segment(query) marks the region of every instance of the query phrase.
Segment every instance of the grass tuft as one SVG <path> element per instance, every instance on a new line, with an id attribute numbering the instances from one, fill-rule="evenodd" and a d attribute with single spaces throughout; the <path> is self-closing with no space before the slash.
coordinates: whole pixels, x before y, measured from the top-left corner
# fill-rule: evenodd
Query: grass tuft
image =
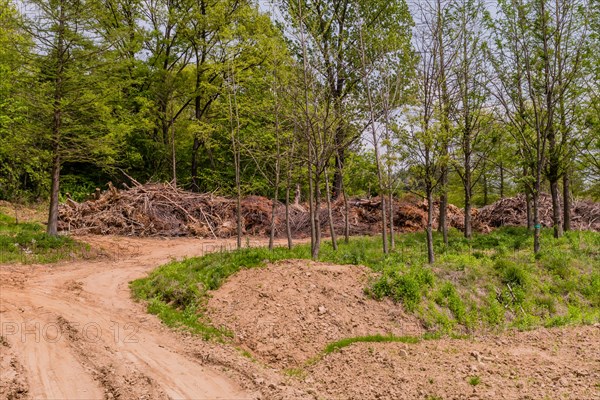
<path id="1" fill-rule="evenodd" d="M 469 378 L 469 384 L 473 386 L 476 386 L 480 384 L 481 382 L 481 380 L 479 376 L 473 376 Z"/>
<path id="2" fill-rule="evenodd" d="M 362 342 L 371 343 L 396 342 L 416 344 L 421 340 L 419 338 L 412 336 L 401 336 L 385 335 L 375 334 L 377 335 L 372 335 L 355 337 L 342 339 L 338 341 L 331 343 L 325 347 L 323 352 L 325 355 L 337 351 L 354 343 L 364 343 Z"/>

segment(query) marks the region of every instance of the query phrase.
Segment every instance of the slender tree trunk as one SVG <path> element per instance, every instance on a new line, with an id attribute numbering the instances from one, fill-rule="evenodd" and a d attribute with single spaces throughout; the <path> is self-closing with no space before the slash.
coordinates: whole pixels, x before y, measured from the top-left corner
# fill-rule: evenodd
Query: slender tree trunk
<path id="1" fill-rule="evenodd" d="M 540 249 L 540 239 L 541 227 L 539 215 L 539 184 L 536 184 L 537 187 L 533 195 L 533 213 L 534 235 L 534 253 L 539 253 Z"/>
<path id="2" fill-rule="evenodd" d="M 384 181 L 381 162 L 380 159 L 378 139 L 375 124 L 375 115 L 372 97 L 366 69 L 366 63 L 363 39 L 362 34 L 362 27 L 359 27 L 361 57 L 364 83 L 367 91 L 367 98 L 370 116 L 370 123 L 372 134 L 378 182 L 378 192 L 381 202 L 381 216 L 383 248 L 383 253 L 388 254 L 389 252 L 387 234 L 386 200 L 384 190 Z"/>
<path id="3" fill-rule="evenodd" d="M 429 264 L 433 264 L 435 261 L 433 242 L 432 226 L 433 216 L 433 193 L 432 195 L 433 190 L 431 188 L 427 188 L 427 204 L 428 208 L 426 233 L 427 239 L 428 261 Z"/>
<path id="4" fill-rule="evenodd" d="M 172 158 L 171 162 L 172 166 L 172 181 L 174 186 L 177 187 L 177 181 L 176 160 L 176 152 L 175 133 L 174 120 L 175 119 L 171 118 L 171 139 L 172 149 L 171 147 Z"/>
<path id="5" fill-rule="evenodd" d="M 52 133 L 53 144 L 52 177 L 48 220 L 47 229 L 47 233 L 54 236 L 58 234 L 58 208 L 59 202 L 60 180 L 61 158 L 60 151 L 61 147 L 62 113 L 61 103 L 63 99 L 63 78 L 65 58 L 67 56 L 64 43 L 65 29 L 65 12 L 61 2 L 60 11 L 59 22 L 56 34 L 57 36 L 57 56 L 55 84 L 54 89 L 53 110 Z"/>
<path id="6" fill-rule="evenodd" d="M 501 160 L 499 168 L 500 170 L 500 197 L 502 200 L 505 196 L 505 174 L 503 162 Z"/>
<path id="7" fill-rule="evenodd" d="M 395 216 L 394 207 L 394 200 L 392 191 L 390 189 L 389 198 L 389 218 L 390 240 L 390 250 L 394 251 L 395 247 L 395 241 L 394 220 L 394 214 Z M 390 181 L 391 183 L 391 178 Z"/>
<path id="8" fill-rule="evenodd" d="M 329 225 L 332 244 L 333 250 L 338 251 L 337 238 L 334 225 L 332 209 L 331 202 L 331 195 L 330 190 L 329 177 L 327 172 L 327 168 L 325 168 L 325 183 L 327 203 L 328 213 Z"/>
<path id="9" fill-rule="evenodd" d="M 269 239 L 269 250 L 273 250 L 276 228 L 276 211 L 279 193 L 279 167 L 277 161 L 276 170 L 275 185 L 273 197 L 272 202 L 271 219 L 271 223 Z"/>
<path id="10" fill-rule="evenodd" d="M 471 190 L 472 186 L 471 155 L 471 137 L 469 129 L 465 127 L 464 138 L 464 175 L 463 179 L 464 191 L 464 199 L 465 203 L 464 208 L 464 237 L 471 240 L 472 234 L 471 209 Z"/>
<path id="11" fill-rule="evenodd" d="M 240 127 L 240 124 L 237 101 L 237 88 L 232 68 L 231 72 L 233 99 L 233 105 L 231 99 L 231 93 L 229 96 L 229 109 L 231 133 L 231 141 L 234 158 L 236 197 L 236 226 L 237 248 L 241 250 L 242 244 L 242 225 L 241 202 L 241 177 L 240 154 L 238 139 Z M 235 126 L 233 120 L 235 117 Z"/>
<path id="12" fill-rule="evenodd" d="M 53 158 L 52 169 L 52 176 L 51 191 L 48 222 L 47 229 L 47 233 L 50 235 L 58 235 L 58 213 L 59 197 L 60 177 L 61 161 L 59 153 L 58 146 L 55 146 L 55 154 Z"/>
<path id="13" fill-rule="evenodd" d="M 547 177 L 550 184 L 550 191 L 552 203 L 552 213 L 553 233 L 555 238 L 562 236 L 562 227 L 560 217 L 561 211 L 559 195 L 560 163 L 559 150 L 557 146 L 555 129 L 550 125 L 548 135 L 548 149 L 549 153 L 548 164 L 548 170 Z M 550 103 L 552 100 L 548 100 Z"/>
<path id="14" fill-rule="evenodd" d="M 293 246 L 291 227 L 290 214 L 290 194 L 292 182 L 292 168 L 291 157 L 294 151 L 294 143 L 293 141 L 289 149 L 288 158 L 287 168 L 286 175 L 286 187 L 285 210 L 285 216 L 286 232 L 288 247 L 290 250 Z"/>
<path id="15" fill-rule="evenodd" d="M 277 197 L 275 195 L 272 201 L 271 219 L 270 228 L 269 242 L 268 247 L 272 252 L 274 246 L 275 234 L 276 226 L 275 222 L 276 210 L 276 202 Z"/>
<path id="16" fill-rule="evenodd" d="M 387 235 L 387 215 L 386 198 L 385 193 L 381 192 L 380 191 L 381 205 L 382 230 L 383 250 L 384 254 L 388 254 L 389 252 L 389 247 Z"/>
<path id="17" fill-rule="evenodd" d="M 392 141 L 390 137 L 389 126 L 390 126 L 389 109 L 389 101 L 390 97 L 389 91 L 386 91 L 383 99 L 384 117 L 385 124 L 384 129 L 386 145 L 386 154 L 388 155 L 387 170 L 387 188 L 389 192 L 389 218 L 390 240 L 390 250 L 394 251 L 395 247 L 394 216 L 395 218 L 394 205 L 394 190 L 392 166 L 390 154 L 392 153 Z"/>
<path id="18" fill-rule="evenodd" d="M 274 107 L 275 123 L 276 149 L 275 172 L 275 184 L 272 202 L 271 229 L 269 239 L 269 250 L 273 250 L 276 226 L 275 221 L 277 204 L 279 196 L 280 175 L 281 155 L 280 129 L 279 118 L 279 106 L 277 94 L 277 87 L 275 87 Z"/>
<path id="19" fill-rule="evenodd" d="M 307 173 L 308 171 L 309 193 L 309 212 L 311 235 L 311 255 L 313 259 L 317 259 L 314 255 L 316 251 L 317 255 L 319 250 L 315 251 L 316 243 L 316 238 L 317 232 L 315 222 L 315 193 L 313 177 L 312 164 L 312 153 L 309 146 L 309 159 Z"/>
<path id="20" fill-rule="evenodd" d="M 317 151 L 313 148 L 314 144 L 311 138 L 311 129 L 309 93 L 308 65 L 308 55 L 304 27 L 302 2 L 298 0 L 298 4 L 300 35 L 302 49 L 303 69 L 304 108 L 305 119 L 304 130 L 305 137 L 307 141 L 307 171 L 309 186 L 309 203 L 311 231 L 311 257 L 316 260 L 318 258 L 320 243 L 320 226 L 317 226 L 319 219 L 318 215 L 319 209 L 315 207 L 315 201 L 318 205 L 318 196 L 315 194 L 318 189 L 318 179 L 315 178 L 318 172 L 316 169 L 314 175 L 315 179 L 313 183 L 313 154 Z M 317 158 L 315 153 L 314 161 L 318 162 Z"/>
<path id="21" fill-rule="evenodd" d="M 340 182 L 340 188 L 341 192 L 340 192 L 343 197 L 344 207 L 344 239 L 345 243 L 349 243 L 350 230 L 349 215 L 348 198 L 343 181 L 343 166 L 341 161 L 339 161 L 339 150 L 336 153 L 336 168 L 334 172 L 334 191 L 335 189 L 335 173 L 339 173 L 342 178 Z"/>
<path id="22" fill-rule="evenodd" d="M 242 225 L 241 202 L 241 189 L 239 179 L 239 166 L 236 170 L 236 190 L 237 194 L 236 199 L 236 240 L 237 248 L 241 250 L 242 244 Z"/>
<path id="23" fill-rule="evenodd" d="M 444 242 L 447 246 L 448 242 L 448 232 L 447 219 L 448 197 L 447 193 L 448 177 L 448 170 L 447 166 L 442 166 L 441 170 L 441 175 L 440 182 L 441 190 L 439 208 L 439 214 L 438 231 L 442 233 Z"/>
<path id="24" fill-rule="evenodd" d="M 558 181 L 554 181 L 550 183 L 550 188 L 552 200 L 552 209 L 553 225 L 553 229 L 554 237 L 558 238 L 562 236 L 561 213 L 560 201 L 559 194 L 559 186 Z"/>
<path id="25" fill-rule="evenodd" d="M 472 235 L 472 223 L 471 208 L 472 210 L 470 195 L 469 193 L 469 201 L 465 200 L 465 205 L 464 210 L 465 214 L 464 219 L 465 229 L 464 234 L 466 239 L 471 239 Z M 469 191 L 471 190 L 467 189 L 465 190 L 471 192 Z"/>
<path id="26" fill-rule="evenodd" d="M 321 206 L 320 183 L 320 177 L 318 171 L 315 171 L 314 178 L 315 179 L 314 186 L 314 201 L 315 201 L 313 218 L 314 216 L 315 235 L 314 246 L 312 250 L 312 259 L 317 260 L 320 252 L 321 238 L 321 231 L 320 210 Z"/>
<path id="27" fill-rule="evenodd" d="M 440 180 L 440 193 L 439 214 L 438 231 L 442 233 L 444 242 L 447 246 L 448 242 L 447 210 L 448 208 L 448 177 L 449 173 L 448 162 L 448 144 L 450 133 L 450 99 L 446 74 L 446 68 L 444 40 L 445 29 L 443 13 L 443 7 L 440 0 L 437 0 L 437 43 L 439 59 L 439 82 L 442 119 L 443 138 L 442 139 L 442 160 Z"/>
<path id="28" fill-rule="evenodd" d="M 538 129 L 537 137 L 536 152 L 536 156 L 535 183 L 533 193 L 533 212 L 534 234 L 534 252 L 535 254 L 539 253 L 541 246 L 540 240 L 541 232 L 541 224 L 539 214 L 539 197 L 541 192 L 542 176 L 542 160 L 543 162 L 542 143 L 541 136 Z"/>
<path id="29" fill-rule="evenodd" d="M 526 203 L 527 227 L 528 230 L 533 230 L 533 220 L 532 201 L 532 197 L 528 186 L 526 185 L 524 189 L 525 199 Z M 528 174 L 528 171 L 527 166 L 523 167 L 523 177 L 527 178 Z"/>
<path id="30" fill-rule="evenodd" d="M 347 194 L 345 190 L 345 185 L 342 184 L 342 190 L 344 205 L 344 239 L 345 243 L 349 243 L 350 232 L 349 211 L 349 203 Z"/>
<path id="31" fill-rule="evenodd" d="M 563 174 L 563 228 L 565 232 L 570 231 L 571 229 L 571 212 L 570 207 L 571 209 L 570 190 L 570 180 L 568 170 Z"/>
<path id="32" fill-rule="evenodd" d="M 533 224 L 534 226 L 533 219 L 532 196 L 530 194 L 528 190 L 527 190 L 525 194 L 526 205 L 527 221 L 527 229 L 529 230 L 533 230 Z"/>
<path id="33" fill-rule="evenodd" d="M 290 219 L 290 182 L 289 177 L 286 188 L 285 209 L 285 215 L 286 233 L 287 239 L 288 249 L 292 249 L 293 245 L 291 228 Z"/>
<path id="34" fill-rule="evenodd" d="M 337 149 L 335 160 L 335 166 L 333 180 L 333 190 L 335 198 L 336 197 L 343 193 L 344 188 L 343 179 L 343 172 L 345 157 L 345 151 L 341 144 L 335 144 L 341 148 Z"/>
<path id="35" fill-rule="evenodd" d="M 235 169 L 235 175 L 236 197 L 236 231 L 237 247 L 239 250 L 242 246 L 242 225 L 241 202 L 241 196 L 242 198 L 241 189 L 240 164 L 240 158 L 236 135 L 232 137 L 234 155 Z"/>
<path id="36" fill-rule="evenodd" d="M 464 189 L 465 193 L 464 219 L 464 235 L 466 239 L 471 239 L 472 235 L 472 225 L 471 206 L 472 208 L 471 201 L 471 181 L 470 170 L 465 172 L 465 185 Z"/>

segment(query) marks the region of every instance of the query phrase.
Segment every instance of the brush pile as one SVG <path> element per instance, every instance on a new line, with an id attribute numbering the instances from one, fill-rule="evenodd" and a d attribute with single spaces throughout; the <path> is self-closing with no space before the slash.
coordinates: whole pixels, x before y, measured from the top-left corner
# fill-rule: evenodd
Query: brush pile
<path id="1" fill-rule="evenodd" d="M 59 230 L 82 234 L 101 234 L 143 236 L 192 236 L 222 238 L 235 236 L 237 223 L 235 200 L 211 194 L 186 192 L 169 184 L 137 184 L 132 188 L 120 191 L 110 184 L 108 189 L 95 200 L 78 203 L 70 199 L 59 208 Z M 242 232 L 249 235 L 268 235 L 271 231 L 272 200 L 258 196 L 249 196 L 241 200 Z M 348 199 L 350 235 L 365 235 L 378 233 L 381 222 L 380 199 Z M 427 207 L 425 202 L 417 198 L 409 198 L 402 201 L 395 200 L 393 205 L 395 230 L 402 232 L 413 232 L 425 229 L 427 218 Z M 310 215 L 306 204 L 292 204 L 289 209 L 290 227 L 294 237 L 305 237 L 310 235 Z M 341 198 L 332 203 L 332 213 L 335 230 L 340 234 L 344 233 L 345 209 L 344 200 Z M 285 236 L 285 206 L 280 203 L 275 203 L 275 234 L 280 237 Z M 448 213 L 449 225 L 462 230 L 463 216 L 462 211 L 450 204 Z M 325 200 L 319 213 L 323 234 L 328 235 L 329 218 Z M 434 210 L 434 229 L 437 225 L 438 210 L 437 204 Z"/>
<path id="2" fill-rule="evenodd" d="M 108 190 L 101 194 L 94 200 L 78 203 L 70 199 L 59 207 L 59 230 L 81 234 L 101 234 L 143 236 L 192 236 L 222 238 L 236 236 L 236 200 L 208 193 L 193 193 L 179 189 L 169 184 L 137 184 L 128 190 L 117 190 L 111 183 Z M 473 225 L 475 230 L 486 232 L 493 228 L 503 226 L 526 226 L 527 220 L 525 197 L 521 195 L 513 198 L 506 198 L 479 210 L 473 210 Z M 350 235 L 367 235 L 379 233 L 381 227 L 381 199 L 350 198 L 348 202 L 348 216 Z M 271 230 L 272 200 L 259 196 L 248 196 L 241 200 L 242 230 L 244 234 L 262 236 L 270 234 Z M 393 209 L 395 230 L 399 232 L 412 232 L 425 230 L 427 220 L 427 203 L 416 197 L 407 197 L 402 200 L 394 199 Z M 600 230 L 600 204 L 586 201 L 575 201 L 572 206 L 572 229 Z M 306 237 L 310 235 L 310 213 L 306 204 L 295 203 L 289 206 L 290 229 L 293 237 Z M 332 203 L 333 226 L 338 234 L 343 234 L 345 225 L 345 203 L 342 197 Z M 285 237 L 285 206 L 277 201 L 275 205 L 275 236 Z M 448 226 L 463 230 L 464 211 L 453 205 L 448 205 Z M 552 226 L 550 196 L 543 194 L 540 198 L 540 218 L 543 226 Z M 319 215 L 323 235 L 329 235 L 329 214 L 324 200 Z M 435 202 L 433 212 L 433 229 L 437 228 L 439 217 L 439 204 Z"/>
<path id="3" fill-rule="evenodd" d="M 167 184 L 155 184 L 137 185 L 127 190 L 118 190 L 109 184 L 109 190 L 103 193 L 98 199 L 79 203 L 69 200 L 59 208 L 59 229 L 79 233 L 145 236 L 195 236 L 220 238 L 234 236 L 236 229 L 236 204 L 233 200 L 211 194 L 201 194 L 184 191 Z M 270 224 L 271 201 L 263 197 L 250 196 L 241 201 L 245 232 L 254 235 L 264 235 Z"/>
<path id="4" fill-rule="evenodd" d="M 494 203 L 480 209 L 474 220 L 474 225 L 476 228 L 480 225 L 486 225 L 493 228 L 503 226 L 527 226 L 527 205 L 525 195 L 521 194 L 515 197 L 501 199 Z M 591 201 L 579 201 L 577 200 L 572 202 L 571 209 L 571 227 L 575 230 L 587 230 L 600 231 L 600 203 L 596 203 Z M 540 222 L 543 227 L 552 227 L 552 200 L 550 195 L 544 193 L 540 195 L 539 201 L 540 211 L 539 209 Z"/>

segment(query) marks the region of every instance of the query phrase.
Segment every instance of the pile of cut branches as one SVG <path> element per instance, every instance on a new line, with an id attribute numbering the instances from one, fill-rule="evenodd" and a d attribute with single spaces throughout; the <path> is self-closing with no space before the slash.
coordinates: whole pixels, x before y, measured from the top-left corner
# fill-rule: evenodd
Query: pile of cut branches
<path id="1" fill-rule="evenodd" d="M 494 203 L 480 209 L 475 218 L 474 225 L 486 225 L 491 227 L 510 226 L 527 226 L 527 208 L 525 195 L 521 194 L 515 197 L 501 199 Z M 577 230 L 587 230 L 600 231 L 600 203 L 596 203 L 591 201 L 580 201 L 576 200 L 571 203 L 571 228 Z M 552 202 L 550 194 L 542 193 L 539 199 L 539 210 L 540 222 L 543 227 L 552 227 Z"/>
<path id="2" fill-rule="evenodd" d="M 118 190 L 112 185 L 96 199 L 78 203 L 70 199 L 59 207 L 59 230 L 82 234 L 103 234 L 145 236 L 192 236 L 222 238 L 235 236 L 237 223 L 235 200 L 212 194 L 187 192 L 168 184 L 137 184 L 128 190 Z M 348 200 L 350 235 L 367 235 L 379 232 L 381 228 L 380 198 L 369 199 L 353 198 Z M 249 235 L 268 235 L 271 229 L 272 200 L 258 196 L 249 196 L 241 200 L 242 232 Z M 398 232 L 413 232 L 425 229 L 427 217 L 427 205 L 420 199 L 394 200 L 394 225 Z M 289 210 L 291 233 L 296 237 L 307 237 L 310 233 L 310 218 L 307 204 L 292 204 Z M 331 204 L 335 230 L 340 234 L 344 232 L 345 209 L 344 200 L 340 198 Z M 278 202 L 275 206 L 275 234 L 279 237 L 285 236 L 285 206 Z M 461 229 L 463 222 L 463 212 L 455 206 L 449 205 L 449 225 Z M 323 235 L 328 235 L 328 214 L 325 201 L 320 211 Z M 437 225 L 438 206 L 434 211 L 434 229 Z"/>
<path id="3" fill-rule="evenodd" d="M 235 204 L 233 200 L 211 194 L 192 193 L 176 188 L 169 184 L 155 184 L 137 185 L 127 190 L 118 190 L 109 183 L 109 190 L 103 193 L 99 199 L 79 203 L 69 200 L 59 208 L 59 229 L 80 233 L 144 236 L 179 236 L 228 237 L 234 235 L 236 229 Z M 264 221 L 268 221 L 270 209 L 270 201 L 264 198 L 258 203 L 254 198 L 242 203 L 243 216 L 247 219 L 248 233 L 261 234 L 265 232 Z"/>

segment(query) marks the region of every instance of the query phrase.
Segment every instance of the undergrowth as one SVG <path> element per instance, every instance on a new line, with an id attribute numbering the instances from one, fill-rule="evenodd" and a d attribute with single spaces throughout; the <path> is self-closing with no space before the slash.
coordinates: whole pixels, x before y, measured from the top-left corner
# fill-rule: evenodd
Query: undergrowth
<path id="1" fill-rule="evenodd" d="M 13 262 L 30 263 L 50 263 L 71 258 L 87 249 L 86 245 L 77 242 L 71 238 L 63 235 L 53 236 L 46 234 L 42 225 L 38 223 L 30 222 L 16 223 L 13 217 L 0 213 L 0 263 L 9 263 Z"/>
<path id="2" fill-rule="evenodd" d="M 551 230 L 542 230 L 542 251 L 534 256 L 531 234 L 524 228 L 501 228 L 489 234 L 475 234 L 470 242 L 457 231 L 452 229 L 448 246 L 444 245 L 441 236 L 434 236 L 437 259 L 433 265 L 428 265 L 424 233 L 413 233 L 397 235 L 395 250 L 385 257 L 382 253 L 380 237 L 352 238 L 349 243 L 339 242 L 339 251 L 334 251 L 329 241 L 323 243 L 319 261 L 339 264 L 361 264 L 373 270 L 372 280 L 365 289 L 366 294 L 376 299 L 391 298 L 419 317 L 432 336 L 443 335 L 457 336 L 483 330 L 500 331 L 507 328 L 530 329 L 535 327 L 593 323 L 600 320 L 600 234 L 592 232 L 568 232 L 560 239 L 553 239 Z M 225 333 L 212 327 L 204 311 L 209 292 L 218 288 L 225 279 L 241 269 L 258 267 L 283 259 L 310 259 L 309 245 L 297 245 L 292 250 L 277 248 L 272 251 L 261 248 L 250 248 L 232 252 L 223 252 L 172 262 L 156 269 L 148 277 L 131 282 L 131 287 L 135 297 L 149 302 L 149 311 L 157 315 L 170 326 L 186 327 L 207 337 L 224 337 Z"/>

